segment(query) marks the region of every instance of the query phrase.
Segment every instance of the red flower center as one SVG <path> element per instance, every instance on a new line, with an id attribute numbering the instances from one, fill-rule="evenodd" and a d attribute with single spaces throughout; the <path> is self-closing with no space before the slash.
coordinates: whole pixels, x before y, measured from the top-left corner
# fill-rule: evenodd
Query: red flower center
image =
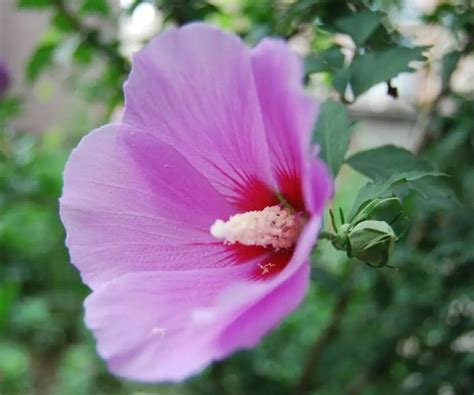
<path id="1" fill-rule="evenodd" d="M 218 239 L 222 240 L 231 253 L 236 263 L 247 263 L 252 260 L 255 264 L 254 277 L 258 279 L 268 279 L 282 271 L 291 259 L 297 241 L 306 221 L 307 215 L 305 210 L 299 175 L 284 175 L 278 179 L 280 191 L 273 191 L 262 182 L 256 179 L 249 180 L 244 187 L 239 187 L 240 200 L 235 203 L 242 211 L 226 220 L 217 219 L 211 228 L 211 234 Z"/>

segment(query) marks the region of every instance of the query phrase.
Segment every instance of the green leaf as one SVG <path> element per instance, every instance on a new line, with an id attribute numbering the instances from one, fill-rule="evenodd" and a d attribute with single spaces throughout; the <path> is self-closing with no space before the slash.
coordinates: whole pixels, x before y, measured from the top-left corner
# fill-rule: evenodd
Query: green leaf
<path id="1" fill-rule="evenodd" d="M 60 12 L 57 12 L 54 16 L 52 20 L 52 25 L 60 31 L 63 32 L 70 32 L 75 31 L 75 26 L 67 16 Z"/>
<path id="2" fill-rule="evenodd" d="M 350 68 L 341 68 L 334 73 L 333 84 L 334 87 L 338 93 L 342 96 L 344 96 L 345 92 L 350 81 L 351 73 L 351 72 Z"/>
<path id="3" fill-rule="evenodd" d="M 356 56 L 350 67 L 351 71 L 351 84 L 353 93 L 355 98 L 365 92 L 373 86 L 379 83 L 395 77 L 402 72 L 410 72 L 415 71 L 407 65 L 412 61 L 422 61 L 426 59 L 422 54 L 426 47 L 407 48 L 405 47 L 396 47 L 386 50 L 374 52 L 369 52 L 363 55 Z"/>
<path id="4" fill-rule="evenodd" d="M 109 13 L 110 9 L 108 4 L 106 0 L 84 0 L 81 7 L 81 12 L 88 14 L 97 14 L 103 16 L 107 16 Z"/>
<path id="5" fill-rule="evenodd" d="M 50 6 L 53 4 L 53 0 L 18 0 L 17 3 L 17 7 L 20 8 L 41 8 Z"/>
<path id="6" fill-rule="evenodd" d="M 460 206 L 461 204 L 458 198 L 452 189 L 445 181 L 434 177 L 428 177 L 417 180 L 407 185 L 400 185 L 395 188 L 395 193 L 402 198 L 412 191 L 416 192 L 419 195 L 430 202 L 430 204 L 441 206 L 445 208 L 448 206 Z M 445 176 L 447 174 L 440 174 Z"/>
<path id="7" fill-rule="evenodd" d="M 360 210 L 370 201 L 380 198 L 386 198 L 393 195 L 400 196 L 404 196 L 409 189 L 420 193 L 418 183 L 424 181 L 425 178 L 430 177 L 446 176 L 445 174 L 436 171 L 414 170 L 413 171 L 394 174 L 387 179 L 378 179 L 373 182 L 369 182 L 361 188 L 355 201 L 349 217 L 351 221 Z"/>
<path id="8" fill-rule="evenodd" d="M 320 156 L 325 161 L 334 177 L 336 177 L 343 162 L 349 144 L 351 129 L 347 117 L 347 109 L 341 104 L 327 99 L 322 105 L 319 117 L 316 126 L 314 134 L 314 141 L 321 146 Z"/>
<path id="9" fill-rule="evenodd" d="M 6 320 L 14 302 L 18 294 L 19 288 L 18 284 L 12 281 L 5 281 L 0 284 L 0 329 Z"/>
<path id="10" fill-rule="evenodd" d="M 80 43 L 79 44 L 73 54 L 73 57 L 76 62 L 82 65 L 87 65 L 91 63 L 93 59 L 93 54 L 94 56 L 93 50 L 87 44 L 85 41 Z"/>
<path id="11" fill-rule="evenodd" d="M 43 70 L 52 63 L 54 53 L 57 46 L 51 43 L 45 43 L 47 44 L 40 45 L 34 52 L 30 58 L 27 65 L 26 72 L 27 78 L 31 81 L 35 81 Z"/>
<path id="12" fill-rule="evenodd" d="M 318 52 L 314 52 L 308 55 L 305 59 L 305 74 L 310 73 L 316 73 L 320 72 L 333 71 L 341 68 L 344 64 L 344 56 L 341 51 L 340 47 L 334 47 L 324 51 Z"/>
<path id="13" fill-rule="evenodd" d="M 415 170 L 422 171 L 431 171 L 432 169 L 429 163 L 417 157 L 412 153 L 402 148 L 389 145 L 363 151 L 356 154 L 347 159 L 346 163 L 360 173 L 371 179 L 389 179 L 393 174 L 398 173 L 410 172 Z"/>
<path id="14" fill-rule="evenodd" d="M 19 98 L 13 98 L 7 97 L 9 98 L 3 98 L 0 102 L 0 131 L 2 128 L 2 122 L 4 122 L 11 118 L 18 116 L 21 112 L 22 107 L 21 106 L 21 102 Z"/>
<path id="15" fill-rule="evenodd" d="M 367 150 L 354 155 L 346 160 L 347 164 L 360 173 L 375 181 L 367 184 L 361 189 L 357 197 L 352 210 L 352 216 L 364 202 L 374 198 L 395 195 L 402 198 L 411 192 L 415 192 L 435 204 L 459 204 L 456 197 L 450 187 L 436 178 L 447 174 L 435 171 L 428 162 L 424 161 L 405 149 L 393 146 L 384 146 L 378 148 Z"/>
<path id="16" fill-rule="evenodd" d="M 366 41 L 375 31 L 380 24 L 381 15 L 375 12 L 369 10 L 365 10 L 360 12 L 339 18 L 334 23 L 340 32 L 348 34 L 357 46 L 362 46 Z"/>
<path id="17" fill-rule="evenodd" d="M 451 77 L 461 57 L 461 53 L 458 51 L 454 51 L 448 53 L 443 56 L 442 61 L 441 79 L 443 84 L 444 85 L 448 84 Z"/>

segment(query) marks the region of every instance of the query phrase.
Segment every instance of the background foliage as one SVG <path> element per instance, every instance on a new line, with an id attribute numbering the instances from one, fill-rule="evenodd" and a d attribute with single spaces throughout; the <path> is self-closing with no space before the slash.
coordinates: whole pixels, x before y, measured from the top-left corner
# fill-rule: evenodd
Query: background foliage
<path id="1" fill-rule="evenodd" d="M 305 60 L 307 78 L 317 75 L 324 80 L 334 101 L 324 103 L 315 136 L 334 176 L 342 169 L 333 208 L 343 207 L 347 216 L 369 197 L 395 195 L 402 197 L 405 236 L 398 242 L 390 263 L 401 270 L 373 269 L 334 250 L 328 241 L 321 241 L 313 255 L 313 284 L 302 306 L 254 350 L 243 351 L 183 384 L 152 386 L 134 384 L 112 377 L 95 354 L 93 340 L 82 324 L 82 302 L 88 291 L 69 262 L 64 243 L 64 231 L 57 215 L 62 169 L 69 153 L 85 130 L 73 135 L 64 131 L 39 135 L 13 129 L 11 121 L 21 115 L 21 99 L 9 96 L 0 100 L 0 394 L 78 395 L 105 394 L 321 394 L 389 394 L 471 394 L 474 387 L 474 148 L 474 97 L 453 92 L 449 81 L 459 62 L 474 52 L 474 7 L 472 1 L 442 1 L 424 18 L 427 23 L 444 26 L 457 43 L 453 50 L 445 54 L 438 72 L 442 87 L 434 100 L 417 110 L 425 128 L 417 159 L 406 151 L 385 147 L 352 156 L 344 162 L 352 127 L 344 105 L 350 104 L 373 85 L 386 81 L 387 93 L 396 98 L 398 91 L 389 80 L 402 72 L 410 71 L 410 61 L 424 61 L 425 47 L 413 47 L 390 23 L 399 10 L 395 1 L 375 0 L 240 1 L 240 9 L 231 13 L 220 3 L 201 0 L 150 1 L 161 11 L 167 24 L 181 24 L 195 20 L 207 20 L 238 33 L 251 44 L 269 34 L 289 38 L 303 34 L 308 38 L 312 48 Z M 40 40 L 25 71 L 31 81 L 55 65 L 55 53 L 73 42 L 70 59 L 75 65 L 71 75 L 85 99 L 105 103 L 104 123 L 122 101 L 122 86 L 131 64 L 120 50 L 120 41 L 101 32 L 102 22 L 116 24 L 119 16 L 106 0 L 18 0 L 18 8 L 50 10 L 51 28 Z M 336 38 L 342 33 L 351 37 L 355 45 L 349 58 Z M 95 80 L 83 77 L 93 64 L 101 71 Z M 134 0 L 121 12 L 130 13 L 146 0 Z M 450 175 L 439 181 L 432 176 L 433 169 Z M 440 110 L 448 100 L 453 110 L 448 113 Z M 363 180 L 370 181 L 357 194 Z M 364 176 L 348 171 L 347 165 Z M 88 23 L 92 16 L 100 23 Z M 392 215 L 390 206 L 383 215 Z"/>

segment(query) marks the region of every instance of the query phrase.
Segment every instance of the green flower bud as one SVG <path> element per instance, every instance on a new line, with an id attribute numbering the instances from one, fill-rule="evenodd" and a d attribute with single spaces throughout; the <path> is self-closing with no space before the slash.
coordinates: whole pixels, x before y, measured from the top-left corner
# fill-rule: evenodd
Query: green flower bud
<path id="1" fill-rule="evenodd" d="M 389 224 L 383 221 L 367 220 L 359 223 L 350 230 L 347 236 L 349 244 L 349 248 L 350 256 L 358 259 L 374 267 L 382 267 L 387 265 L 390 256 L 394 248 L 396 236 L 393 230 Z"/>
<path id="2" fill-rule="evenodd" d="M 347 236 L 350 226 L 349 224 L 344 224 L 339 227 L 339 228 L 336 235 L 335 236 L 332 241 L 332 243 L 335 248 L 339 250 L 346 251 L 347 249 L 348 244 L 348 240 Z"/>

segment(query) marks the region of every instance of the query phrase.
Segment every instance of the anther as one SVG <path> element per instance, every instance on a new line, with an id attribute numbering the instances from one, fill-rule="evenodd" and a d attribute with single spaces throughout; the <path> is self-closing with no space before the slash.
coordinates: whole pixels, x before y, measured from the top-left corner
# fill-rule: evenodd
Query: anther
<path id="1" fill-rule="evenodd" d="M 276 250 L 291 248 L 295 244 L 304 225 L 304 221 L 302 216 L 294 213 L 288 209 L 277 205 L 269 207 L 259 211 L 253 211 L 237 214 L 232 216 L 226 221 L 217 219 L 210 229 L 211 235 L 218 239 L 223 239 L 225 244 L 233 244 L 237 242 L 246 245 L 253 245 L 265 247 L 272 247 Z"/>

